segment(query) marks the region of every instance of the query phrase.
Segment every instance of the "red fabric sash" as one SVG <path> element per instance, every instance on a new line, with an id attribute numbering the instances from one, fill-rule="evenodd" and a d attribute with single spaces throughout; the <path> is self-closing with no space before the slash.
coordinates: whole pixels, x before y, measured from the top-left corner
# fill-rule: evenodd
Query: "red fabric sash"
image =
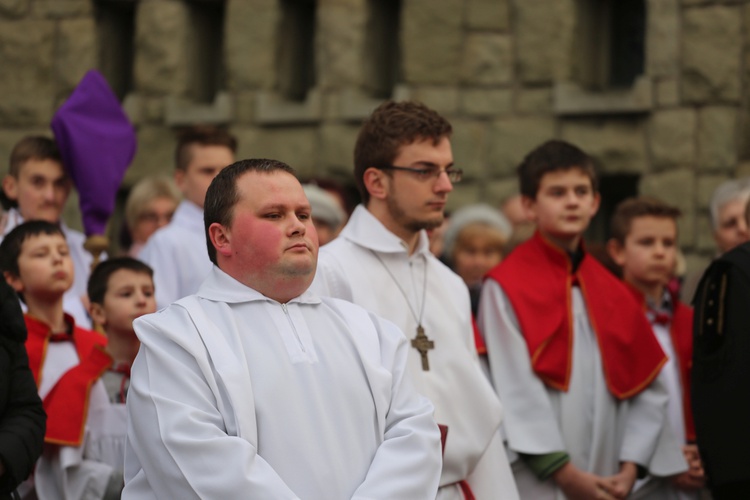
<path id="1" fill-rule="evenodd" d="M 547 241 L 537 232 L 532 238 L 521 245 L 489 273 L 487 277 L 498 282 L 507 296 L 518 319 L 521 331 L 526 341 L 534 372 L 550 387 L 564 391 L 568 391 L 572 364 L 572 318 L 571 288 L 574 282 L 580 286 L 586 304 L 589 320 L 597 339 L 602 358 L 604 376 L 609 390 L 617 399 L 626 399 L 637 395 L 656 378 L 667 359 L 654 335 L 645 316 L 622 283 L 592 257 L 585 254 L 575 274 L 571 274 L 571 264 L 567 253 Z"/>
<path id="2" fill-rule="evenodd" d="M 94 383 L 111 364 L 111 358 L 104 350 L 107 340 L 103 335 L 75 326 L 72 317 L 66 314 L 65 321 L 72 326 L 72 337 L 80 362 L 62 375 L 44 399 L 43 406 L 48 416 L 45 437 L 45 442 L 64 445 L 78 446 L 82 443 L 87 415 L 90 391 Z M 38 387 L 39 386 L 51 333 L 48 325 L 26 313 L 25 320 L 28 332 L 26 347 L 29 358 L 29 364 Z"/>
<path id="3" fill-rule="evenodd" d="M 682 389 L 682 399 L 686 433 L 686 440 L 693 443 L 696 439 L 691 402 L 690 373 L 692 366 L 693 339 L 692 335 L 693 323 L 693 309 L 679 301 L 675 293 L 670 292 L 673 306 L 673 311 L 669 327 L 670 334 L 677 359 L 675 360 L 678 366 Z M 644 314 L 647 309 L 645 297 L 641 292 L 632 286 L 627 285 L 637 302 L 641 304 Z"/>

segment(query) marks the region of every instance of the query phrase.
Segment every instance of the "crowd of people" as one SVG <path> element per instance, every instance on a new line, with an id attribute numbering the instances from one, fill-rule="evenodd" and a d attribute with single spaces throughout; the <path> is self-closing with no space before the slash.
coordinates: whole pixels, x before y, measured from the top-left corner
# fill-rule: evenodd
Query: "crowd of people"
<path id="1" fill-rule="evenodd" d="M 589 252 L 582 239 L 601 202 L 594 160 L 576 145 L 553 139 L 531 150 L 518 165 L 519 194 L 499 203 L 464 206 L 446 216 L 447 198 L 464 174 L 453 160 L 450 121 L 422 103 L 387 101 L 376 108 L 363 124 L 354 147 L 353 177 L 362 201 L 351 210 L 342 189 L 327 179 L 301 183 L 292 166 L 274 159 L 236 159 L 237 141 L 225 128 L 198 126 L 183 130 L 177 138 L 174 178 L 148 177 L 134 186 L 126 203 L 120 255 L 111 254 L 93 267 L 82 236 L 60 220 L 72 184 L 53 138 L 24 137 L 13 150 L 2 186 L 0 368 L 4 373 L 0 387 L 0 496 L 45 500 L 138 498 L 378 499 L 700 499 L 749 498 L 750 472 L 741 455 L 749 441 L 750 402 L 735 402 L 734 382 L 750 379 L 738 353 L 747 343 L 739 318 L 750 283 L 750 182 L 732 179 L 717 189 L 710 206 L 718 257 L 705 273 L 678 276 L 678 209 L 655 198 L 635 197 L 618 204 L 603 257 Z"/>

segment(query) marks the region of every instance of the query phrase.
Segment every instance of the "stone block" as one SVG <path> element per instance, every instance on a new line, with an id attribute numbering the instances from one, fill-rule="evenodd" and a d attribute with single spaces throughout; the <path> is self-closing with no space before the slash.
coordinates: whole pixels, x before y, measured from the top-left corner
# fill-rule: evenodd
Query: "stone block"
<path id="1" fill-rule="evenodd" d="M 471 85 L 496 85 L 509 83 L 512 77 L 512 49 L 510 36 L 491 33 L 474 33 L 467 36 L 465 43 L 461 68 L 462 82 Z"/>
<path id="2" fill-rule="evenodd" d="M 237 91 L 232 93 L 234 100 L 234 122 L 238 124 L 250 124 L 254 122 L 256 115 L 257 93 L 253 91 Z"/>
<path id="3" fill-rule="evenodd" d="M 710 216 L 704 212 L 696 216 L 696 239 L 695 246 L 698 251 L 709 254 L 716 251 L 716 243 L 713 237 L 713 231 L 710 220 Z"/>
<path id="4" fill-rule="evenodd" d="M 699 176 L 697 182 L 697 197 L 696 195 L 697 208 L 701 210 L 708 210 L 709 208 L 711 198 L 716 188 L 725 181 L 729 180 L 729 176 L 719 175 L 708 175 L 706 176 Z"/>
<path id="5" fill-rule="evenodd" d="M 698 112 L 698 167 L 702 170 L 717 170 L 730 171 L 735 168 L 737 161 L 737 143 L 736 139 L 738 116 L 736 108 L 732 107 L 712 107 L 701 108 Z"/>
<path id="6" fill-rule="evenodd" d="M 687 275 L 695 275 L 702 276 L 703 272 L 706 270 L 712 259 L 712 257 L 707 255 L 702 255 L 695 252 L 687 252 L 683 255 L 685 256 Z"/>
<path id="7" fill-rule="evenodd" d="M 492 123 L 488 139 L 489 145 L 488 173 L 490 177 L 509 176 L 515 174 L 515 169 L 529 151 L 542 143 L 556 136 L 554 119 L 538 117 L 517 117 L 498 119 Z"/>
<path id="8" fill-rule="evenodd" d="M 0 22 L 0 69 L 0 95 L 7 97 L 0 100 L 0 126 L 30 126 L 48 124 L 54 110 L 55 91 L 53 73 L 54 38 L 55 24 L 51 21 L 35 21 L 19 20 Z"/>
<path id="9" fill-rule="evenodd" d="M 71 228 L 82 232 L 83 228 L 78 192 L 75 188 L 72 188 L 64 206 L 61 216 L 62 220 Z"/>
<path id="10" fill-rule="evenodd" d="M 693 164 L 696 156 L 696 115 L 693 109 L 682 108 L 684 109 L 671 109 L 654 112 L 650 118 L 648 138 L 654 167 L 659 168 L 681 165 Z"/>
<path id="11" fill-rule="evenodd" d="M 363 80 L 363 63 L 365 62 L 363 42 L 363 35 L 365 31 L 365 22 L 366 6 L 364 0 L 322 0 L 318 2 L 317 14 L 318 28 L 316 34 L 316 52 L 317 85 L 324 89 L 341 87 L 361 84 Z"/>
<path id="12" fill-rule="evenodd" d="M 679 239 L 680 246 L 691 246 L 695 237 L 695 176 L 691 169 L 682 168 L 676 170 L 654 173 L 641 179 L 638 194 L 655 197 L 679 208 L 683 214 L 678 223 Z"/>
<path id="13" fill-rule="evenodd" d="M 225 15 L 225 27 L 224 50 L 228 88 L 232 90 L 244 90 L 258 88 L 270 88 L 275 80 L 275 58 L 276 32 L 280 19 L 279 2 L 275 0 L 254 0 L 250 2 L 243 0 L 227 0 Z"/>
<path id="14" fill-rule="evenodd" d="M 646 73 L 652 77 L 663 77 L 667 76 L 674 77 L 680 73 L 678 63 L 679 59 L 680 23 L 680 8 L 678 0 L 647 0 L 647 28 L 645 45 L 647 49 L 646 58 Z"/>
<path id="15" fill-rule="evenodd" d="M 509 9 L 508 0 L 468 0 L 467 5 L 466 24 L 469 29 L 503 31 L 509 30 Z"/>
<path id="16" fill-rule="evenodd" d="M 682 77 L 682 97 L 689 102 L 701 103 L 716 100 L 735 102 L 740 98 L 740 71 L 742 48 L 742 19 L 740 7 L 732 6 L 708 6 L 697 8 L 686 9 L 683 14 Z"/>
<path id="17" fill-rule="evenodd" d="M 413 84 L 454 84 L 458 80 L 462 53 L 463 33 L 463 18 L 464 4 L 463 0 L 411 0 L 402 4 L 401 48 L 404 80 Z"/>
<path id="18" fill-rule="evenodd" d="M 462 112 L 470 116 L 485 117 L 492 117 L 507 114 L 511 111 L 513 92 L 509 89 L 494 89 L 471 88 L 460 91 L 460 108 Z"/>
<path id="19" fill-rule="evenodd" d="M 72 91 L 87 71 L 96 66 L 96 28 L 92 17 L 61 20 L 58 25 L 58 41 L 56 49 L 55 69 L 62 91 L 68 93 Z"/>
<path id="20" fill-rule="evenodd" d="M 737 166 L 733 175 L 737 178 L 746 177 L 750 177 L 750 161 L 741 161 Z"/>
<path id="21" fill-rule="evenodd" d="M 482 180 L 486 177 L 484 168 L 486 156 L 487 144 L 487 127 L 486 123 L 466 120 L 452 120 L 453 132 L 451 139 L 452 150 L 455 164 L 458 168 L 462 168 L 464 172 L 464 178 L 466 182 L 473 180 Z"/>
<path id="22" fill-rule="evenodd" d="M 134 159 L 126 173 L 123 184 L 130 185 L 147 176 L 154 175 L 163 175 L 172 176 L 174 172 L 174 150 L 176 143 L 175 133 L 167 127 L 157 126 L 142 126 L 137 129 L 138 148 Z"/>
<path id="23" fill-rule="evenodd" d="M 459 92 L 457 88 L 453 87 L 440 87 L 424 86 L 413 89 L 411 94 L 411 98 L 422 102 L 439 113 L 446 115 L 451 115 L 456 114 L 459 108 Z"/>
<path id="24" fill-rule="evenodd" d="M 31 1 L 29 0 L 0 0 L 0 17 L 13 18 L 19 18 L 25 16 L 30 11 Z"/>
<path id="25" fill-rule="evenodd" d="M 361 127 L 357 125 L 325 124 L 320 127 L 320 164 L 327 169 L 341 170 L 348 172 L 351 177 L 353 170 L 353 154 L 357 136 Z"/>
<path id="26" fill-rule="evenodd" d="M 551 83 L 554 79 L 569 77 L 571 70 L 571 60 L 573 53 L 573 36 L 576 25 L 575 1 L 571 0 L 513 0 L 513 10 L 515 14 L 516 51 L 518 59 L 518 69 L 520 80 L 525 83 Z"/>
<path id="27" fill-rule="evenodd" d="M 553 108 L 553 90 L 549 87 L 542 87 L 540 88 L 523 88 L 518 91 L 517 97 L 515 103 L 516 111 L 523 113 L 550 113 Z"/>
<path id="28" fill-rule="evenodd" d="M 611 174 L 630 173 L 644 174 L 647 169 L 647 159 L 645 142 L 644 125 L 641 119 L 578 119 L 562 121 L 562 138 L 580 147 L 596 160 L 603 173 Z"/>
<path id="29" fill-rule="evenodd" d="M 654 84 L 654 90 L 656 105 L 659 107 L 673 107 L 679 105 L 680 101 L 680 90 L 679 81 L 676 79 L 657 80 Z"/>
<path id="30" fill-rule="evenodd" d="M 186 50 L 189 34 L 189 9 L 187 3 L 173 0 L 138 3 L 136 18 L 134 77 L 137 91 L 149 94 L 162 94 L 186 95 L 189 87 L 189 71 Z"/>
<path id="31" fill-rule="evenodd" d="M 318 169 L 317 160 L 317 129 L 313 127 L 288 127 L 286 128 L 237 128 L 233 130 L 238 140 L 237 158 L 269 158 L 283 161 L 294 168 L 300 178 L 310 177 L 315 174 Z"/>
<path id="32" fill-rule="evenodd" d="M 485 183 L 485 189 L 483 199 L 486 203 L 496 207 L 501 207 L 503 202 L 512 196 L 516 195 L 519 191 L 519 180 L 515 177 L 509 177 L 498 180 L 495 180 Z"/>
<path id="33" fill-rule="evenodd" d="M 165 119 L 166 113 L 166 98 L 158 97 L 142 97 L 143 102 L 142 107 L 144 121 L 148 123 L 160 123 Z"/>
<path id="34" fill-rule="evenodd" d="M 94 2 L 90 0 L 34 0 L 34 11 L 37 17 L 52 18 L 59 18 L 83 16 L 88 16 L 92 15 Z"/>
<path id="35" fill-rule="evenodd" d="M 448 196 L 446 209 L 448 212 L 452 212 L 464 206 L 480 202 L 481 200 L 481 184 L 477 182 L 469 183 L 463 183 L 454 185 L 453 190 Z"/>

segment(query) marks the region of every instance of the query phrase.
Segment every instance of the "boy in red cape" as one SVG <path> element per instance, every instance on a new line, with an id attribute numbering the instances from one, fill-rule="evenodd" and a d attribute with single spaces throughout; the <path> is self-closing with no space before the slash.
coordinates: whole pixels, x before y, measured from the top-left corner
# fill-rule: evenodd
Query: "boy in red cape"
<path id="1" fill-rule="evenodd" d="M 622 284 L 584 250 L 581 236 L 598 209 L 600 200 L 592 161 L 581 149 L 562 141 L 548 141 L 529 153 L 518 169 L 523 206 L 537 225 L 537 232 L 488 273 L 480 301 L 478 322 L 485 336 L 494 386 L 506 408 L 505 426 L 510 454 L 519 456 L 512 465 L 521 498 L 548 499 L 619 499 L 628 496 L 638 476 L 647 473 L 658 476 L 675 474 L 688 469 L 679 447 L 663 432 L 668 394 L 656 377 L 667 360 L 642 311 Z"/>
<path id="2" fill-rule="evenodd" d="M 681 303 L 676 294 L 670 292 L 667 285 L 673 275 L 677 258 L 677 219 L 680 215 L 680 210 L 655 199 L 641 197 L 628 199 L 619 204 L 612 218 L 610 228 L 611 238 L 608 243 L 608 251 L 613 260 L 622 270 L 623 279 L 645 313 L 662 348 L 669 358 L 659 375 L 670 396 L 667 413 L 670 426 L 676 438 L 683 446 L 683 453 L 690 466 L 689 470 L 665 480 L 649 480 L 637 489 L 652 498 L 689 500 L 700 498 L 699 491 L 705 484 L 705 477 L 695 441 L 695 436 L 690 399 L 690 373 L 692 354 L 692 335 L 693 309 Z"/>
<path id="3" fill-rule="evenodd" d="M 112 362 L 103 349 L 107 339 L 100 334 L 78 327 L 71 316 L 63 312 L 63 295 L 73 284 L 73 265 L 68 245 L 59 226 L 46 221 L 36 220 L 21 224 L 8 233 L 0 245 L 0 267 L 6 280 L 22 298 L 28 307 L 25 321 L 28 332 L 26 347 L 30 366 L 48 417 L 44 451 L 36 466 L 33 482 L 37 497 L 44 499 L 99 499 L 118 498 L 123 478 L 108 465 L 87 458 L 87 436 L 91 426 L 98 423 L 89 421 L 88 415 L 99 407 L 109 404 L 106 391 L 99 378 Z"/>

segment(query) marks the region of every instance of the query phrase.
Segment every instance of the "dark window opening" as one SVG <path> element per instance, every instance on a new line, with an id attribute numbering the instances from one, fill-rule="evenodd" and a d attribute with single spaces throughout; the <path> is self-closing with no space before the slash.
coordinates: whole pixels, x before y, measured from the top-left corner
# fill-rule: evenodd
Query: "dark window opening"
<path id="1" fill-rule="evenodd" d="M 281 94 L 286 98 L 293 101 L 304 101 L 309 90 L 315 86 L 316 77 L 315 70 L 315 48 L 316 4 L 315 0 L 281 0 L 281 19 L 278 37 L 278 84 Z"/>
<path id="2" fill-rule="evenodd" d="M 136 0 L 100 0 L 95 3 L 95 16 L 99 40 L 98 61 L 99 69 L 120 101 L 134 88 L 133 78 Z"/>
<path id="3" fill-rule="evenodd" d="M 591 222 L 586 232 L 585 238 L 587 242 L 606 243 L 610 236 L 610 222 L 613 215 L 618 204 L 627 198 L 637 196 L 638 192 L 639 176 L 634 174 L 601 175 L 599 187 L 601 198 L 600 207 L 597 213 Z"/>
<path id="4" fill-rule="evenodd" d="M 225 7 L 225 2 L 221 0 L 191 0 L 189 4 L 190 8 L 190 28 L 188 42 L 188 74 L 189 84 L 187 97 L 196 102 L 205 103 L 212 103 L 216 95 L 224 86 L 223 44 Z"/>
<path id="5" fill-rule="evenodd" d="M 400 29 L 401 0 L 368 0 L 368 18 L 365 31 L 364 50 L 365 55 L 364 86 L 367 92 L 373 97 L 381 99 L 391 98 L 393 89 L 401 78 L 399 37 Z"/>

